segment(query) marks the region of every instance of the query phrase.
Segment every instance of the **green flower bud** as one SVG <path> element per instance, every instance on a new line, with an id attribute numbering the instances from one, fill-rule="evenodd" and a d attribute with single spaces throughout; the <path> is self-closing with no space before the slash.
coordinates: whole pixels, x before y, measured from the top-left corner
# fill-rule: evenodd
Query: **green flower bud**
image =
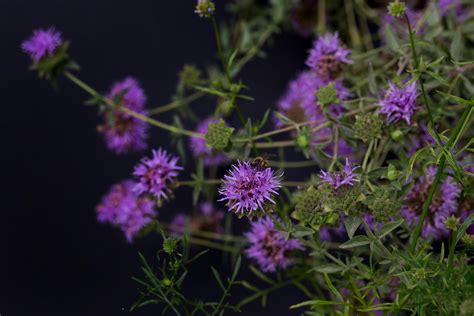
<path id="1" fill-rule="evenodd" d="M 453 215 L 452 215 L 445 220 L 445 224 L 448 229 L 453 231 L 457 231 L 460 223 L 459 220 L 459 218 Z"/>
<path id="2" fill-rule="evenodd" d="M 171 280 L 167 278 L 166 278 L 162 280 L 162 284 L 168 287 L 169 286 L 172 284 Z"/>
<path id="3" fill-rule="evenodd" d="M 337 97 L 337 93 L 335 85 L 332 81 L 331 83 L 328 84 L 328 85 L 320 87 L 316 92 L 316 96 L 318 100 L 318 101 L 321 105 L 326 106 L 339 101 Z"/>
<path id="4" fill-rule="evenodd" d="M 165 238 L 163 241 L 163 250 L 168 254 L 172 254 L 176 251 L 177 247 L 177 240 L 173 238 Z"/>
<path id="5" fill-rule="evenodd" d="M 212 17 L 215 11 L 215 5 L 212 1 L 208 0 L 198 0 L 198 2 L 195 9 L 195 13 L 196 13 L 201 17 L 208 18 Z"/>
<path id="6" fill-rule="evenodd" d="M 403 173 L 402 171 L 397 170 L 395 166 L 391 164 L 389 164 L 386 176 L 385 178 L 386 178 L 391 181 L 393 181 L 399 178 Z"/>
<path id="7" fill-rule="evenodd" d="M 406 10 L 406 6 L 404 2 L 394 1 L 396 2 L 391 2 L 388 6 L 388 14 L 396 18 L 400 18 L 405 14 Z"/>
<path id="8" fill-rule="evenodd" d="M 356 121 L 354 125 L 354 133 L 355 137 L 361 139 L 365 142 L 369 142 L 376 139 L 381 137 L 382 128 L 383 124 L 383 120 L 378 116 L 380 115 L 372 113 L 368 113 L 364 115 L 360 115 L 356 116 Z"/>
<path id="9" fill-rule="evenodd" d="M 207 146 L 211 148 L 219 150 L 223 150 L 227 148 L 230 144 L 230 139 L 234 130 L 234 128 L 227 127 L 223 120 L 218 121 L 220 122 L 214 123 L 209 123 L 208 131 L 205 136 Z"/>
<path id="10" fill-rule="evenodd" d="M 394 141 L 398 141 L 401 140 L 404 134 L 403 133 L 401 130 L 398 129 L 391 132 L 391 137 Z"/>
<path id="11" fill-rule="evenodd" d="M 387 221 L 398 212 L 401 206 L 395 197 L 397 195 L 385 186 L 380 187 L 376 187 L 374 192 L 366 197 L 365 201 L 363 203 L 369 208 L 372 215 L 377 222 L 383 222 Z"/>
<path id="12" fill-rule="evenodd" d="M 201 81 L 201 72 L 198 68 L 193 65 L 185 65 L 178 75 L 179 79 L 180 85 L 184 87 L 189 88 L 200 83 Z"/>

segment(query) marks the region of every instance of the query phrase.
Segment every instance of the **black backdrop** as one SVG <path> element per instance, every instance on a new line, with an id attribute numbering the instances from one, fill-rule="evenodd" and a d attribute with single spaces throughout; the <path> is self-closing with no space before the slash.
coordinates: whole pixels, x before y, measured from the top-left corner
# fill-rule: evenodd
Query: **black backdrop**
<path id="1" fill-rule="evenodd" d="M 129 277 L 139 274 L 138 250 L 150 257 L 160 245 L 156 238 L 146 238 L 128 245 L 118 230 L 96 222 L 94 207 L 110 185 L 127 177 L 140 155 L 117 156 L 106 150 L 95 130 L 98 121 L 94 110 L 81 105 L 86 95 L 68 82 L 61 82 L 59 91 L 54 91 L 48 82 L 38 79 L 35 73 L 28 71 L 29 58 L 19 50 L 19 44 L 34 28 L 54 25 L 72 42 L 71 53 L 83 68 L 79 76 L 101 91 L 108 89 L 111 83 L 128 75 L 137 77 L 147 92 L 150 105 L 166 104 L 174 90 L 176 75 L 184 63 L 194 63 L 203 67 L 213 62 L 215 57 L 214 43 L 209 22 L 193 14 L 195 1 L 57 0 L 0 0 L 0 30 L 1 36 L 0 57 L 1 75 L 0 124 L 1 156 L 0 261 L 0 315 L 5 316 L 36 315 L 125 315 L 137 292 L 137 284 Z M 304 58 L 310 42 L 284 31 L 268 50 L 270 58 L 251 63 L 241 76 L 258 102 L 243 109 L 246 114 L 257 117 L 274 104 L 289 79 L 304 66 Z M 193 268 L 194 278 L 189 280 L 187 291 L 214 298 L 219 294 L 209 270 L 209 263 L 225 271 L 218 255 L 212 253 Z M 305 299 L 293 289 L 279 292 L 271 296 L 266 310 L 261 311 L 256 303 L 243 310 L 245 315 L 291 315 L 286 306 Z M 155 129 L 150 143 L 154 147 L 163 146 L 170 149 L 167 134 Z M 181 211 L 189 207 L 188 198 L 181 198 L 167 205 L 161 212 Z M 157 306 L 141 309 L 134 315 L 158 315 L 160 310 Z M 237 287 L 233 299 L 243 298 L 247 292 Z M 200 102 L 197 106 L 211 110 L 212 102 Z M 169 116 L 165 115 L 160 119 L 169 120 Z M 190 192 L 179 192 L 183 197 Z"/>

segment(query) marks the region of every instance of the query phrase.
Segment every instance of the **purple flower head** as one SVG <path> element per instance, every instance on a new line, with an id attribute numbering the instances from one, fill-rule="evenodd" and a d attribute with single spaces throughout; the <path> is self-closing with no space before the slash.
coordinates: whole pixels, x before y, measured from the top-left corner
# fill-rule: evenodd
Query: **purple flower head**
<path id="1" fill-rule="evenodd" d="M 37 62 L 46 56 L 52 56 L 59 45 L 60 46 L 63 42 L 61 36 L 61 34 L 52 27 L 46 29 L 40 29 L 34 30 L 32 36 L 28 39 L 24 41 L 21 45 L 22 50 L 26 53 L 32 58 L 34 62 Z"/>
<path id="2" fill-rule="evenodd" d="M 190 148 L 192 152 L 195 157 L 203 157 L 204 165 L 207 166 L 217 166 L 222 165 L 228 162 L 228 157 L 222 152 L 218 152 L 211 148 L 207 146 L 205 138 L 191 137 L 190 140 Z M 206 134 L 208 129 L 209 123 L 218 123 L 220 119 L 208 118 L 198 125 L 196 132 L 203 134 Z"/>
<path id="3" fill-rule="evenodd" d="M 118 154 L 125 153 L 129 151 L 138 151 L 147 148 L 146 140 L 149 127 L 147 123 L 124 112 L 118 109 L 108 109 L 104 114 L 105 123 L 98 127 L 98 131 L 104 136 L 107 147 Z M 124 80 L 114 84 L 107 96 L 108 99 L 118 101 L 118 107 L 122 106 L 146 116 L 145 105 L 146 97 L 143 90 L 135 79 L 129 77 Z"/>
<path id="4" fill-rule="evenodd" d="M 96 207 L 97 213 L 97 217 L 100 222 L 107 222 L 113 225 L 120 227 L 129 242 L 131 242 L 138 232 L 144 227 L 151 222 L 156 215 L 154 208 L 154 202 L 146 198 L 138 196 L 138 195 L 133 189 L 136 184 L 135 181 L 127 180 L 114 185 L 111 189 L 103 198 L 100 204 Z"/>
<path id="5" fill-rule="evenodd" d="M 340 41 L 338 33 L 332 34 L 328 33 L 323 36 L 318 37 L 313 43 L 313 46 L 306 61 L 306 65 L 313 69 L 322 79 L 328 79 L 335 78 L 340 73 L 342 64 L 352 64 L 353 62 L 348 57 L 351 51 L 343 47 L 342 42 Z"/>
<path id="6" fill-rule="evenodd" d="M 270 218 L 266 217 L 251 223 L 251 230 L 245 234 L 249 244 L 249 247 L 246 251 L 247 256 L 257 262 L 263 272 L 274 272 L 278 269 L 286 269 L 291 263 L 291 259 L 289 256 L 289 251 L 304 250 L 304 247 L 299 240 L 292 238 L 286 239 L 285 233 L 280 231 L 276 230 L 274 224 Z"/>
<path id="7" fill-rule="evenodd" d="M 238 161 L 238 164 L 232 166 L 227 175 L 224 176 L 223 183 L 219 191 L 222 197 L 219 201 L 225 201 L 229 210 L 239 214 L 250 214 L 255 211 L 263 208 L 266 202 L 275 203 L 272 196 L 278 194 L 277 191 L 281 186 L 280 179 L 281 175 L 276 175 L 274 171 L 270 168 L 262 168 L 255 166 L 249 162 Z"/>
<path id="8" fill-rule="evenodd" d="M 451 177 L 448 176 L 441 185 L 440 192 L 436 193 L 434 196 L 424 223 L 421 234 L 424 239 L 430 237 L 437 239 L 448 235 L 449 231 L 445 225 L 445 220 L 457 210 L 458 206 L 458 198 L 461 190 Z M 423 202 L 426 200 L 436 172 L 436 167 L 428 167 L 424 175 L 414 182 L 413 186 L 406 196 L 405 196 L 401 213 L 408 224 L 414 226 L 418 223 L 422 210 Z"/>
<path id="9" fill-rule="evenodd" d="M 416 101 L 417 96 L 416 87 L 416 82 L 411 83 L 406 86 L 401 88 L 397 87 L 393 82 L 389 82 L 389 89 L 385 93 L 385 95 L 383 99 L 379 101 L 380 108 L 380 113 L 386 114 L 388 123 L 392 123 L 397 122 L 404 120 L 409 125 L 411 117 L 415 111 L 417 106 Z"/>
<path id="10" fill-rule="evenodd" d="M 338 172 L 326 172 L 322 170 L 320 177 L 323 183 L 327 183 L 334 187 L 336 190 L 340 187 L 345 185 L 352 186 L 356 183 L 360 181 L 358 175 L 353 172 L 359 167 L 352 167 L 349 162 L 348 158 L 346 158 L 344 169 Z"/>
<path id="11" fill-rule="evenodd" d="M 169 199 L 168 194 L 170 194 L 174 185 L 179 172 L 183 168 L 177 165 L 178 157 L 172 156 L 162 149 L 160 148 L 157 150 L 152 150 L 153 156 L 150 158 L 144 157 L 140 163 L 135 166 L 133 174 L 134 176 L 138 177 L 139 181 L 136 185 L 134 189 L 138 194 L 143 194 L 145 193 L 153 195 L 160 203 L 162 199 Z"/>

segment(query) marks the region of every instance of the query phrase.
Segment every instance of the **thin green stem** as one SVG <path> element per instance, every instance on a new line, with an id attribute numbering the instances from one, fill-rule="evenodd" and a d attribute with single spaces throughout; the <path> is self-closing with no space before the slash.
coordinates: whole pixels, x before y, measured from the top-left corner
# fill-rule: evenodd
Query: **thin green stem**
<path id="1" fill-rule="evenodd" d="M 196 92 L 182 99 L 176 100 L 169 103 L 165 105 L 156 107 L 147 111 L 149 115 L 154 115 L 162 113 L 173 110 L 190 103 L 204 96 L 206 94 L 202 92 Z"/>
<path id="2" fill-rule="evenodd" d="M 230 84 L 231 82 L 231 78 L 229 74 L 228 69 L 222 47 L 220 33 L 214 16 L 213 18 L 212 16 L 211 20 L 215 38 L 219 58 L 221 62 L 223 70 L 229 82 Z"/>
<path id="3" fill-rule="evenodd" d="M 437 171 L 435 177 L 428 193 L 428 196 L 422 207 L 422 213 L 415 229 L 413 236 L 413 240 L 409 249 L 413 252 L 416 248 L 417 243 L 426 217 L 434 195 L 436 192 L 441 180 L 446 161 L 446 154 L 443 154 L 440 159 L 437 165 Z M 445 146 L 443 147 L 445 151 L 450 151 L 455 141 L 465 129 L 467 124 L 469 121 L 473 111 L 473 104 L 466 108 L 461 117 L 460 122 L 456 126 L 453 131 Z"/>
<path id="4" fill-rule="evenodd" d="M 123 112 L 129 114 L 129 115 L 155 126 L 174 133 L 189 136 L 191 137 L 204 138 L 204 134 L 198 133 L 191 131 L 185 130 L 172 125 L 167 124 L 148 117 L 147 116 L 129 109 L 125 107 L 119 107 L 118 109 Z M 107 105 L 113 107 L 115 106 L 112 100 L 105 97 L 98 92 L 90 86 L 71 73 L 67 71 L 64 74 L 66 78 L 67 78 L 92 96 L 100 99 Z"/>
<path id="5" fill-rule="evenodd" d="M 374 140 L 372 140 L 371 142 L 370 140 L 369 146 L 364 157 L 362 167 L 362 171 L 363 169 L 364 173 L 367 167 L 368 160 L 372 151 L 372 149 L 374 145 Z"/>
<path id="6" fill-rule="evenodd" d="M 338 160 L 339 142 L 339 130 L 336 124 L 334 127 L 335 131 L 334 132 L 334 151 L 331 163 L 328 170 L 331 171 L 332 171 L 335 165 Z"/>

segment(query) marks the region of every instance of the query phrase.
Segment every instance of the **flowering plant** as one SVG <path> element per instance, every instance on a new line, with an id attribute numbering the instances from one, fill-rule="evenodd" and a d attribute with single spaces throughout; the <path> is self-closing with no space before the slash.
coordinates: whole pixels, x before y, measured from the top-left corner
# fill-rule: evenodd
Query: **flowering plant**
<path id="1" fill-rule="evenodd" d="M 108 149 L 120 155 L 132 152 L 143 152 L 143 157 L 130 172 L 130 178 L 113 185 L 96 208 L 98 220 L 120 228 L 128 242 L 154 232 L 163 242 L 157 254 L 158 268 L 142 256 L 144 276 L 135 279 L 143 288 L 132 309 L 157 303 L 165 313 L 219 315 L 232 311 L 245 311 L 245 305 L 260 299 L 264 306 L 272 291 L 291 286 L 308 297 L 302 302 L 287 302 L 290 309 L 303 309 L 305 315 L 420 314 L 471 315 L 474 308 L 474 272 L 471 255 L 474 248 L 473 139 L 474 86 L 471 79 L 474 71 L 474 5 L 462 0 L 438 0 L 420 4 L 396 1 L 379 7 L 365 1 L 272 0 L 265 4 L 252 0 L 235 1 L 227 6 L 234 17 L 230 23 L 218 25 L 216 15 L 223 5 L 209 0 L 199 0 L 195 8 L 196 16 L 212 26 L 219 62 L 206 72 L 187 64 L 180 73 L 173 102 L 156 108 L 146 106 L 147 97 L 138 80 L 131 77 L 113 83 L 109 91 L 102 94 L 77 77 L 79 67 L 68 53 L 69 44 L 55 28 L 39 29 L 20 45 L 31 58 L 33 70 L 56 85 L 63 76 L 91 95 L 86 104 L 96 106 L 103 122 L 97 128 Z M 274 106 L 261 114 L 259 121 L 247 117 L 253 100 L 240 72 L 253 59 L 264 55 L 265 44 L 284 30 L 315 37 L 306 59 L 300 62 L 304 70 L 296 74 Z M 193 253 L 192 246 L 213 248 L 229 255 L 230 277 L 224 280 L 217 269 L 211 270 L 223 295 L 213 302 L 187 296 L 183 289 L 190 265 L 207 251 Z M 186 213 L 165 210 L 185 186 L 191 187 L 194 212 Z M 175 147 L 164 143 L 152 146 L 149 137 L 154 127 L 169 131 Z M 215 108 L 199 120 L 191 105 L 208 96 Z M 239 301 L 229 294 L 238 285 L 250 291 L 249 296 Z M 242 280 L 238 274 L 245 259 L 255 280 Z M 173 111 L 175 115 L 173 123 L 160 121 L 160 114 Z M 190 153 L 195 163 L 186 163 Z"/>

